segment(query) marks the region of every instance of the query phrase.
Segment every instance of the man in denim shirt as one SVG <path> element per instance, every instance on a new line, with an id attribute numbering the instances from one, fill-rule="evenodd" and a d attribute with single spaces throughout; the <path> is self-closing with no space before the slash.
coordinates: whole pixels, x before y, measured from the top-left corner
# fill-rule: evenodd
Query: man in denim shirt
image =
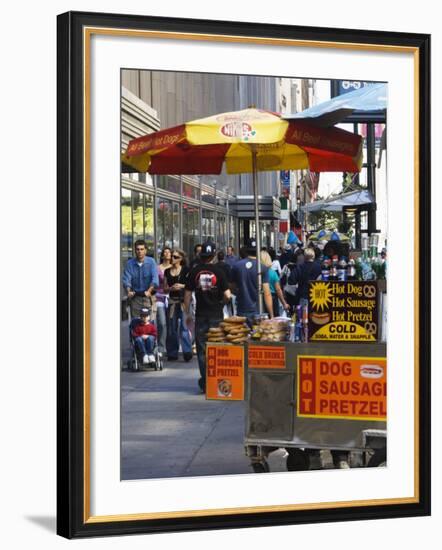
<path id="1" fill-rule="evenodd" d="M 126 265 L 123 275 L 123 285 L 130 301 L 131 313 L 132 318 L 139 317 L 141 309 L 150 307 L 153 294 L 159 283 L 157 268 L 156 264 L 153 258 L 147 256 L 147 246 L 144 240 L 137 240 L 134 245 L 136 257 L 129 260 Z"/>

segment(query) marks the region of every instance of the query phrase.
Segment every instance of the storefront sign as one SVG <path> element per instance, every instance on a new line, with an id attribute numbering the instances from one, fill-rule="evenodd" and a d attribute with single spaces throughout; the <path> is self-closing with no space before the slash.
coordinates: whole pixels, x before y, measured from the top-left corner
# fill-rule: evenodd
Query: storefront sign
<path id="1" fill-rule="evenodd" d="M 281 170 L 280 173 L 281 193 L 283 197 L 288 198 L 290 197 L 290 171 L 288 170 Z"/>
<path id="2" fill-rule="evenodd" d="M 374 84 L 374 82 L 361 81 L 345 80 L 337 80 L 337 94 L 335 95 L 340 95 L 360 89 Z"/>
<path id="3" fill-rule="evenodd" d="M 298 356 L 297 375 L 297 415 L 303 417 L 315 417 L 381 421 L 386 420 L 387 412 L 386 404 L 387 382 L 386 357 L 310 356 Z"/>
<path id="4" fill-rule="evenodd" d="M 336 282 L 314 281 L 309 284 L 309 341 L 332 341 L 373 342 L 377 340 L 378 334 L 378 295 L 376 282 L 368 281 Z"/>
<path id="5" fill-rule="evenodd" d="M 212 345 L 208 344 L 206 348 L 206 366 L 207 370 L 206 385 L 206 398 L 218 400 L 244 400 L 244 349 L 242 346 L 228 345 Z"/>
<path id="6" fill-rule="evenodd" d="M 265 346 L 249 345 L 248 350 L 248 368 L 274 369 L 285 369 L 285 346 Z"/>

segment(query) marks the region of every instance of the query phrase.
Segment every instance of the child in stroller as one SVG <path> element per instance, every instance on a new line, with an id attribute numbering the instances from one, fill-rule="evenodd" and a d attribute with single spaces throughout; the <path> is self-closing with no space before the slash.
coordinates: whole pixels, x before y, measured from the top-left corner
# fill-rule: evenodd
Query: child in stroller
<path id="1" fill-rule="evenodd" d="M 130 335 L 134 353 L 133 361 L 137 370 L 139 364 L 154 366 L 156 370 L 161 369 L 162 363 L 160 355 L 157 348 L 157 330 L 155 324 L 151 321 L 152 311 L 148 308 L 143 308 L 140 312 L 140 317 L 132 319 L 130 326 Z"/>

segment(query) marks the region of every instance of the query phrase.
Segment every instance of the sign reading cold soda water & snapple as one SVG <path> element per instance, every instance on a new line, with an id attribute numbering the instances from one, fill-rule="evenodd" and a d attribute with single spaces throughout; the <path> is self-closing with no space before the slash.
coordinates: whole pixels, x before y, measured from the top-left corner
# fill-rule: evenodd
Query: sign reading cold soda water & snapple
<path id="1" fill-rule="evenodd" d="M 353 281 L 349 282 L 327 281 L 312 281 L 309 285 L 309 341 L 327 341 L 376 342 L 378 335 L 378 295 L 376 281 Z"/>
<path id="2" fill-rule="evenodd" d="M 385 421 L 387 414 L 387 407 L 386 403 L 387 387 L 386 357 L 311 356 L 298 356 L 297 375 L 297 415 L 303 417 L 315 417 L 343 419 Z"/>
<path id="3" fill-rule="evenodd" d="M 206 398 L 217 400 L 244 400 L 244 347 L 230 344 L 226 345 L 213 345 L 207 344 L 206 349 Z"/>

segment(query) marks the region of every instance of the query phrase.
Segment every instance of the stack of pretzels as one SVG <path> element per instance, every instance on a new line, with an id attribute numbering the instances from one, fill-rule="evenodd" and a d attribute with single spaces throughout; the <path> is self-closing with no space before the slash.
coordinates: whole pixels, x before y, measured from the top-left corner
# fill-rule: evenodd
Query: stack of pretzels
<path id="1" fill-rule="evenodd" d="M 234 316 L 226 319 L 220 324 L 222 327 L 226 335 L 226 341 L 234 344 L 243 343 L 247 341 L 251 332 L 251 328 L 247 325 L 245 317 Z"/>
<path id="2" fill-rule="evenodd" d="M 212 342 L 219 343 L 223 342 L 235 344 L 243 343 L 247 341 L 251 332 L 251 328 L 247 325 L 245 317 L 233 316 L 234 317 L 227 318 L 222 322 L 221 322 L 219 327 L 214 328 L 210 328 L 207 334 L 207 341 Z"/>
<path id="3" fill-rule="evenodd" d="M 206 333 L 207 338 L 207 342 L 222 343 L 226 342 L 224 330 L 220 327 L 213 327 L 215 328 L 210 328 L 207 334 Z"/>
<path id="4" fill-rule="evenodd" d="M 274 319 L 261 320 L 253 336 L 254 339 L 262 341 L 277 342 L 286 341 L 288 336 L 289 328 L 289 324 L 290 320 L 285 318 L 272 318 Z"/>

